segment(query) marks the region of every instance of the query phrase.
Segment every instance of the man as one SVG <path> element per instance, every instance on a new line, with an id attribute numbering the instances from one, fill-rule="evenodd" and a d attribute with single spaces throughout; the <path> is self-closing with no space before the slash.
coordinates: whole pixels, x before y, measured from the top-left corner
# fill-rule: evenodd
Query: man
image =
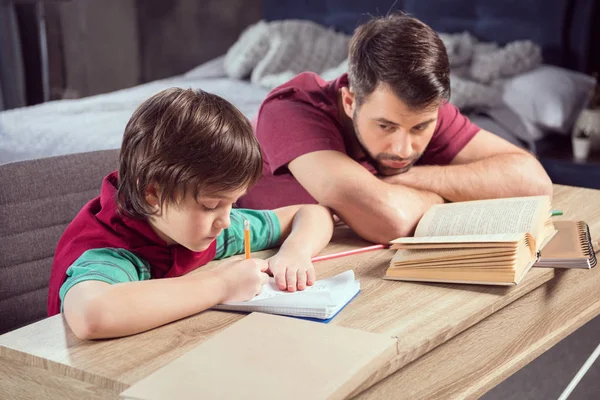
<path id="1" fill-rule="evenodd" d="M 450 103 L 449 61 L 442 41 L 431 28 L 417 19 L 400 13 L 372 20 L 357 28 L 350 42 L 348 74 L 328 83 L 312 73 L 304 73 L 272 91 L 262 104 L 256 121 L 255 132 L 263 150 L 264 160 L 262 179 L 238 204 L 247 208 L 274 208 L 292 204 L 317 202 L 329 207 L 358 234 L 366 240 L 383 243 L 395 238 L 412 234 L 420 218 L 429 207 L 442 202 L 536 195 L 552 195 L 552 184 L 539 162 L 529 153 L 474 125 Z"/>

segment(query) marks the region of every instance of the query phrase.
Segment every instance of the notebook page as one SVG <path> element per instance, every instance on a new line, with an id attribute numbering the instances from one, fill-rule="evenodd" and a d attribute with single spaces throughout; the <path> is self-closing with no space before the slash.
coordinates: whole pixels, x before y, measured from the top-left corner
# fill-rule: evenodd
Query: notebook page
<path id="1" fill-rule="evenodd" d="M 290 292 L 278 290 L 273 278 L 265 285 L 262 293 L 247 302 L 234 302 L 218 305 L 212 308 L 225 310 L 244 311 L 260 311 L 270 313 L 320 318 L 327 318 L 343 307 L 360 289 L 360 282 L 354 279 L 354 272 L 350 270 L 330 278 L 317 281 L 314 285 L 302 291 Z"/>
<path id="2" fill-rule="evenodd" d="M 337 291 L 341 298 L 337 302 L 329 304 L 325 303 L 317 304 L 312 304 L 315 306 L 310 308 L 310 304 L 305 304 L 301 306 L 297 303 L 292 303 L 288 305 L 281 303 L 277 306 L 261 305 L 257 306 L 256 303 L 250 303 L 246 306 L 237 306 L 223 305 L 218 308 L 241 311 L 253 311 L 291 316 L 315 318 L 320 319 L 329 319 L 338 313 L 360 290 L 360 283 L 356 279 L 341 291 Z"/>
<path id="3" fill-rule="evenodd" d="M 258 295 L 247 302 L 239 302 L 242 303 L 250 303 L 275 306 L 281 305 L 296 304 L 300 306 L 308 306 L 315 303 L 322 306 L 326 300 L 331 304 L 336 302 L 335 300 L 342 296 L 345 287 L 354 281 L 354 272 L 350 270 L 327 279 L 317 281 L 312 285 L 301 291 L 292 292 L 280 290 L 275 283 L 274 278 L 270 278 L 268 283 L 263 286 L 263 291 Z"/>
<path id="4" fill-rule="evenodd" d="M 529 197 L 463 202 L 459 202 L 433 206 L 423 217 L 419 223 L 414 237 L 435 236 L 475 235 L 494 234 L 521 233 L 529 232 L 536 235 L 536 223 L 541 217 L 546 215 L 550 207 L 549 199 L 546 195 Z"/>
<path id="5" fill-rule="evenodd" d="M 315 284 L 311 286 L 307 286 L 303 291 L 291 292 L 280 290 L 277 286 L 275 282 L 274 278 L 270 278 L 268 283 L 263 286 L 262 292 L 253 298 L 248 301 L 248 303 L 257 303 L 263 301 L 262 303 L 268 303 L 262 300 L 268 300 L 271 302 L 275 302 L 279 300 L 282 296 L 293 296 L 297 297 L 297 294 L 304 294 L 309 293 L 316 294 L 317 292 L 322 293 L 330 294 L 328 286 L 321 281 L 315 282 Z"/>

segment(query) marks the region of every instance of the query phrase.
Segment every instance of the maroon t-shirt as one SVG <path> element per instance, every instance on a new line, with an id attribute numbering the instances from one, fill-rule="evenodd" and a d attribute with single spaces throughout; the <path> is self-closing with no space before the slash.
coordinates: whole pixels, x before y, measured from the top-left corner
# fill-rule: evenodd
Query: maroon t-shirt
<path id="1" fill-rule="evenodd" d="M 66 278 L 66 271 L 85 251 L 97 248 L 119 248 L 128 250 L 150 263 L 152 278 L 164 278 L 181 276 L 213 260 L 216 250 L 216 241 L 212 242 L 206 250 L 201 252 L 194 252 L 180 245 L 169 245 L 157 235 L 145 219 L 134 219 L 118 213 L 116 201 L 118 181 L 118 175 L 116 171 L 105 177 L 102 184 L 101 195 L 88 202 L 68 226 L 59 241 L 54 257 L 49 285 L 47 306 L 48 316 L 60 313 L 60 304 L 59 291 Z"/>
<path id="2" fill-rule="evenodd" d="M 301 74 L 270 92 L 261 105 L 256 120 L 252 122 L 264 156 L 262 179 L 238 203 L 239 207 L 255 209 L 272 209 L 294 204 L 313 204 L 317 201 L 304 189 L 287 168 L 288 163 L 301 155 L 322 150 L 333 150 L 348 154 L 349 144 L 345 142 L 345 137 L 338 109 L 338 92 L 340 88 L 348 86 L 347 73 L 335 80 L 327 82 L 314 73 L 307 72 Z M 448 165 L 480 129 L 464 116 L 451 103 L 444 103 L 439 109 L 437 124 L 430 143 L 417 163 L 421 165 Z M 377 173 L 375 167 L 364 158 L 355 160 L 373 173 Z"/>

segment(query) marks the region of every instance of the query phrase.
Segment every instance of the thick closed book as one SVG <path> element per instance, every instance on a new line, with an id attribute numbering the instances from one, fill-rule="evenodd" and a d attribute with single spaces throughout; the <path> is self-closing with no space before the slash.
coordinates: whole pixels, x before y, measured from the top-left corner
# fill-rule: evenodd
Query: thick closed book
<path id="1" fill-rule="evenodd" d="M 327 279 L 319 280 L 302 291 L 290 292 L 278 289 L 273 278 L 264 286 L 262 292 L 251 300 L 243 302 L 234 302 L 217 305 L 213 309 L 248 312 L 259 312 L 324 320 L 328 320 L 334 316 L 360 292 L 360 283 L 355 278 L 353 270 L 349 270 Z"/>
<path id="2" fill-rule="evenodd" d="M 321 324 L 298 319 L 253 312 L 210 338 L 192 350 L 146 377 L 121 393 L 122 398 L 143 400 L 232 399 L 299 399 L 345 399 L 352 393 L 370 376 L 381 369 L 397 356 L 397 340 L 386 335 L 332 325 Z"/>
<path id="3" fill-rule="evenodd" d="M 537 260 L 539 253 L 557 232 L 550 219 L 551 207 L 549 196 L 533 196 L 526 197 L 460 202 L 432 206 L 424 215 L 418 224 L 414 237 L 401 238 L 391 241 L 392 248 L 398 249 L 386 272 L 385 278 L 398 280 L 502 285 L 515 285 L 521 280 Z"/>

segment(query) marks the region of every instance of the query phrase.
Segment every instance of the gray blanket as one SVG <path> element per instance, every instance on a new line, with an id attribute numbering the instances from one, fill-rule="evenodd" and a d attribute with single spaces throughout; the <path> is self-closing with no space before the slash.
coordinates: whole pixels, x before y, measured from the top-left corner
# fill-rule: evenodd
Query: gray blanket
<path id="1" fill-rule="evenodd" d="M 285 82 L 300 72 L 309 71 L 318 73 L 325 79 L 330 79 L 338 76 L 347 71 L 347 48 L 350 36 L 338 33 L 310 21 L 290 20 L 269 22 L 261 21 L 247 28 L 228 52 L 225 59 L 225 70 L 230 77 L 239 78 L 250 77 L 251 82 L 270 89 Z M 451 65 L 451 102 L 462 110 L 467 110 L 496 107 L 502 103 L 502 80 L 533 69 L 541 64 L 541 52 L 539 47 L 530 41 L 516 41 L 503 46 L 480 42 L 469 33 L 449 34 L 442 34 L 439 35 L 446 46 Z"/>

